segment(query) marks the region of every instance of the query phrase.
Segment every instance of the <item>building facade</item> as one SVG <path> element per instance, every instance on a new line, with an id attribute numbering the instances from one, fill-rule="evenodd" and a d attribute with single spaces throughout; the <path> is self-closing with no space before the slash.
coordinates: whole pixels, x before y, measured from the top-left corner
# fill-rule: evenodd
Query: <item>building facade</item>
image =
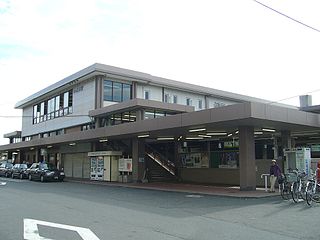
<path id="1" fill-rule="evenodd" d="M 163 181 L 167 180 L 217 184 L 239 184 L 242 190 L 255 189 L 256 185 L 261 185 L 260 174 L 267 172 L 271 158 L 278 158 L 282 164 L 283 156 L 282 149 L 301 146 L 307 143 L 306 139 L 320 133 L 319 114 L 306 112 L 290 106 L 270 104 L 265 100 L 157 77 L 143 73 L 101 64 L 94 64 L 18 102 L 15 107 L 23 111 L 22 130 L 6 134 L 11 144 L 0 146 L 0 151 L 16 162 L 33 162 L 46 161 L 64 169 L 67 177 L 112 181 Z"/>

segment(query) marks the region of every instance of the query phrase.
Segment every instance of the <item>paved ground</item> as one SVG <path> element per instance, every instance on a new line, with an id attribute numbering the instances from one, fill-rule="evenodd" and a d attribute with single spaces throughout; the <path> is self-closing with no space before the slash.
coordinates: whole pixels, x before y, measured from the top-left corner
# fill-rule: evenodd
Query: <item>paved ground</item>
<path id="1" fill-rule="evenodd" d="M 173 192 L 193 193 L 198 194 L 203 194 L 207 195 L 232 197 L 245 198 L 261 198 L 273 196 L 278 196 L 279 192 L 272 193 L 268 193 L 265 188 L 258 188 L 254 191 L 240 191 L 240 188 L 236 186 L 220 186 L 188 184 L 184 183 L 169 183 L 171 182 L 166 183 L 162 182 L 158 183 L 157 182 L 151 183 L 123 183 L 109 182 L 95 181 L 79 179 L 70 178 L 66 180 L 69 182 L 81 183 L 95 185 L 113 186 L 129 188 L 144 189 L 157 190 Z"/>
<path id="2" fill-rule="evenodd" d="M 98 185 L 93 185 L 67 182 L 59 183 L 44 183 L 15 180 L 0 178 L 0 182 L 6 182 L 6 185 L 0 185 L 0 195 L 1 199 L 0 210 L 0 240 L 16 240 L 23 239 L 23 233 L 26 229 L 23 224 L 28 219 L 45 221 L 38 225 L 37 229 L 43 240 L 47 239 L 68 240 L 76 240 L 83 239 L 74 231 L 63 229 L 64 226 L 80 227 L 90 229 L 99 240 L 119 239 L 171 239 L 261 239 L 320 239 L 319 226 L 320 206 L 309 207 L 304 203 L 295 204 L 290 201 L 283 201 L 277 196 L 265 198 L 240 198 L 160 191 Z M 51 223 L 64 224 L 50 226 Z M 26 227 L 31 229 L 30 224 Z"/>

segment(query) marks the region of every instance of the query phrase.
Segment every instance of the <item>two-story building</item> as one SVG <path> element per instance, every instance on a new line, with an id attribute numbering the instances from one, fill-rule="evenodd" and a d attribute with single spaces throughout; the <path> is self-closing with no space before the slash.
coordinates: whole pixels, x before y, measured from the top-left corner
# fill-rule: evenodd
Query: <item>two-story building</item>
<path id="1" fill-rule="evenodd" d="M 7 152 L 8 158 L 13 158 L 15 162 L 35 162 L 44 161 L 53 163 L 59 168 L 63 168 L 67 177 L 80 178 L 90 178 L 96 180 L 117 181 L 130 178 L 134 181 L 140 181 L 147 178 L 151 181 L 161 181 L 172 179 L 188 182 L 219 184 L 237 184 L 243 190 L 256 188 L 261 173 L 267 172 L 271 158 L 278 158 L 281 162 L 282 148 L 295 146 L 299 141 L 300 136 L 306 137 L 320 133 L 319 114 L 306 112 L 292 106 L 270 103 L 265 100 L 157 77 L 148 74 L 101 64 L 94 64 L 18 102 L 15 107 L 23 111 L 21 131 L 6 134 L 11 144 L 0 146 L 0 152 Z"/>

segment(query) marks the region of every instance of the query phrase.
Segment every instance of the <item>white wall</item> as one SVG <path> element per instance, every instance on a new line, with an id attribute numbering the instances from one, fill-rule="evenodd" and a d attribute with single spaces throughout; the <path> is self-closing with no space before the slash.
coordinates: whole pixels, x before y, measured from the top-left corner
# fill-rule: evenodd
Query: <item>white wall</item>
<path id="1" fill-rule="evenodd" d="M 65 128 L 86 123 L 90 121 L 88 114 L 89 111 L 94 109 L 95 105 L 95 80 L 90 80 L 92 81 L 85 82 L 75 86 L 74 89 L 78 86 L 83 86 L 83 91 L 73 92 L 73 113 L 66 116 L 56 118 L 42 122 L 37 124 L 33 124 L 33 117 L 32 119 L 33 111 L 33 106 L 29 106 L 23 109 L 22 132 L 22 137 L 27 136 L 34 135 L 39 133 L 53 131 L 59 129 Z M 57 95 L 57 94 L 53 95 L 49 95 L 46 99 L 51 99 L 49 98 Z M 65 92 L 63 89 L 61 93 Z"/>
<path id="2" fill-rule="evenodd" d="M 149 91 L 149 94 L 150 100 L 161 101 L 162 103 L 162 87 L 153 86 L 151 85 L 137 84 L 137 98 L 144 99 L 144 91 Z"/>
<path id="3" fill-rule="evenodd" d="M 205 96 L 200 94 L 191 93 L 186 91 L 177 90 L 168 88 L 164 88 L 164 94 L 169 94 L 170 98 L 170 103 L 173 103 L 173 96 L 176 95 L 178 100 L 177 103 L 182 105 L 186 105 L 186 99 L 189 98 L 192 100 L 192 106 L 194 106 L 196 111 L 199 110 L 205 109 Z M 144 99 L 144 90 L 148 90 L 150 94 L 150 100 L 162 101 L 162 87 L 159 87 L 141 84 L 137 84 L 137 98 L 140 98 Z M 208 101 L 208 108 L 212 108 L 234 104 L 237 102 L 218 98 L 211 97 L 207 97 Z M 199 103 L 198 105 L 199 100 L 202 100 L 202 109 L 199 109 Z"/>

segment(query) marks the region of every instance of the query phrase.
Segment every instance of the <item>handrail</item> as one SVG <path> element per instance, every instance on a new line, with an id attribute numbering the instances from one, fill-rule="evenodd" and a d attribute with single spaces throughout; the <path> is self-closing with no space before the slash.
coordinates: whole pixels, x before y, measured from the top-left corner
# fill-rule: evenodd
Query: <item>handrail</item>
<path id="1" fill-rule="evenodd" d="M 147 143 L 145 146 L 146 150 L 146 154 L 152 159 L 156 162 L 171 174 L 174 176 L 176 176 L 175 171 L 175 164 L 165 157 L 160 153 L 149 145 Z"/>

